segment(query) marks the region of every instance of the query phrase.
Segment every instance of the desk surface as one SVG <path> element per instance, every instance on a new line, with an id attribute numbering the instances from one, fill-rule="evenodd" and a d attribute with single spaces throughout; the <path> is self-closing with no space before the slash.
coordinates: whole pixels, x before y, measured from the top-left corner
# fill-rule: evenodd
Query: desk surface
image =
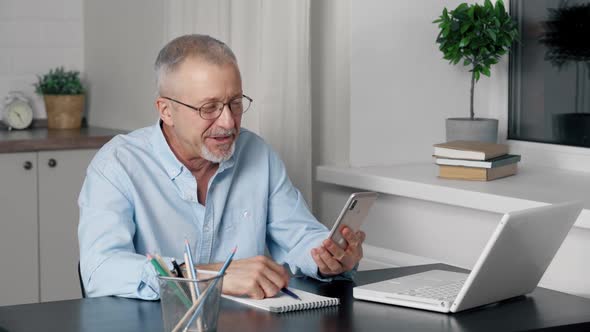
<path id="1" fill-rule="evenodd" d="M 528 295 L 496 304 L 450 315 L 356 300 L 352 298 L 353 283 L 342 281 L 327 284 L 304 278 L 292 280 L 291 286 L 327 296 L 338 297 L 343 301 L 340 307 L 275 314 L 241 305 L 228 300 L 222 301 L 217 331 L 370 331 L 393 330 L 430 331 L 515 331 L 545 329 L 559 331 L 590 331 L 590 299 L 583 298 L 541 288 Z M 163 329 L 159 302 L 143 301 L 110 297 L 0 307 L 0 331 L 159 331 Z M 437 268 L 455 271 L 465 271 L 460 269 L 441 264 L 358 272 L 356 285 L 369 283 Z"/>

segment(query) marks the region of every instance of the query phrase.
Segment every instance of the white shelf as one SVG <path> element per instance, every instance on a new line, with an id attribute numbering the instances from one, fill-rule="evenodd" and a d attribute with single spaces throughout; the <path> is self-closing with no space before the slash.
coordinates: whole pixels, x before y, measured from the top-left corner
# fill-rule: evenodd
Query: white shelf
<path id="1" fill-rule="evenodd" d="M 519 173 L 514 176 L 487 182 L 438 179 L 436 165 L 428 163 L 419 163 L 389 166 L 358 167 L 358 168 L 339 166 L 318 166 L 316 170 L 316 180 L 327 183 L 383 193 L 487 211 L 501 213 L 573 200 L 580 200 L 584 202 L 584 209 L 574 226 L 590 229 L 590 173 L 519 165 Z"/>

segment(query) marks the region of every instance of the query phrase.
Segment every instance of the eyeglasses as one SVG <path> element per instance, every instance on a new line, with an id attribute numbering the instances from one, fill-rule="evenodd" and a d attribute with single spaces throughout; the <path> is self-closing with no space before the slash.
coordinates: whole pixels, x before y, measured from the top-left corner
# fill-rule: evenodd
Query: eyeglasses
<path id="1" fill-rule="evenodd" d="M 195 107 L 184 103 L 169 97 L 161 96 L 163 98 L 177 103 L 198 112 L 201 117 L 206 120 L 213 120 L 219 118 L 221 115 L 226 104 L 234 116 L 240 115 L 246 112 L 250 107 L 253 99 L 245 95 L 242 95 L 231 100 L 226 103 L 219 101 L 208 102 L 199 107 Z"/>

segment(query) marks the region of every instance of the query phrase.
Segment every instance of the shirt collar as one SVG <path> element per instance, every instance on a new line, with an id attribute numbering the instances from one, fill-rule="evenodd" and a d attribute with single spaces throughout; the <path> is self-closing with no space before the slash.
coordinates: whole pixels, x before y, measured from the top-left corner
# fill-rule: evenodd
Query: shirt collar
<path id="1" fill-rule="evenodd" d="M 173 180 L 179 175 L 180 175 L 185 167 L 176 157 L 168 144 L 164 135 L 163 130 L 161 126 L 161 121 L 160 118 L 156 124 L 153 128 L 153 133 L 151 139 L 154 152 L 156 156 L 160 161 L 169 177 Z"/>
<path id="2" fill-rule="evenodd" d="M 228 160 L 222 162 L 219 167 L 217 171 L 217 173 L 220 173 L 227 169 L 228 169 L 234 166 L 234 156 L 236 152 L 234 150 L 234 154 L 232 154 Z M 237 145 L 237 139 L 235 144 Z M 239 140 L 239 135 L 238 138 Z"/>
<path id="3" fill-rule="evenodd" d="M 185 167 L 177 158 L 168 144 L 164 135 L 162 125 L 162 121 L 159 119 L 156 125 L 154 125 L 154 131 L 151 139 L 155 154 L 162 164 L 171 180 L 173 180 L 181 174 L 185 168 Z M 216 173 L 220 173 L 234 166 L 234 158 L 235 152 L 228 160 L 221 163 Z"/>

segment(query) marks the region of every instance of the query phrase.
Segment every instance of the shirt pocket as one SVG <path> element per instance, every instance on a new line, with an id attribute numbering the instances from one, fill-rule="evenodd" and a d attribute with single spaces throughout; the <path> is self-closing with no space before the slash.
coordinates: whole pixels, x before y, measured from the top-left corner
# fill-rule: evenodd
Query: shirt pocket
<path id="1" fill-rule="evenodd" d="M 245 225 L 252 225 L 254 219 L 253 216 L 253 211 L 249 209 L 233 209 L 224 214 L 222 221 L 221 229 L 228 230 L 237 229 Z"/>

